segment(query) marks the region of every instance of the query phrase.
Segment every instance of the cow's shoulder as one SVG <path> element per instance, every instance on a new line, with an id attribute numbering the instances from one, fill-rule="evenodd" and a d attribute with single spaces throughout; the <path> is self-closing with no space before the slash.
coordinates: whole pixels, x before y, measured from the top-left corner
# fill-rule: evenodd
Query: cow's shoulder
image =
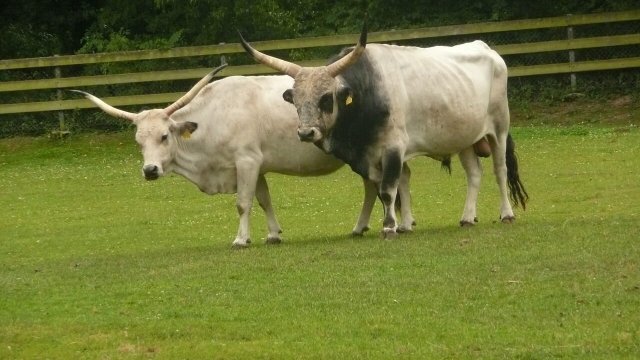
<path id="1" fill-rule="evenodd" d="M 385 80 L 379 68 L 379 61 L 372 52 L 365 51 L 356 63 L 352 65 L 337 78 L 340 84 L 351 89 L 351 94 L 348 101 L 342 101 L 338 99 L 338 108 L 335 124 L 330 135 L 324 141 L 323 148 L 351 166 L 352 170 L 367 178 L 371 161 L 369 148 L 377 146 L 381 135 L 389 124 L 390 104 L 390 96 L 385 85 Z M 330 60 L 331 64 L 350 52 L 349 47 Z"/>

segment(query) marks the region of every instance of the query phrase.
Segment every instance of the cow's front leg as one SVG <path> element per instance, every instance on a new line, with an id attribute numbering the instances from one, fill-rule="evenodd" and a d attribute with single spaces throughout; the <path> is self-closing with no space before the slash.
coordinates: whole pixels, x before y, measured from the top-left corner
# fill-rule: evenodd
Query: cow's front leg
<path id="1" fill-rule="evenodd" d="M 369 228 L 369 223 L 371 214 L 375 203 L 377 191 L 375 183 L 363 177 L 364 197 L 362 207 L 357 223 L 351 233 L 355 236 L 362 236 Z"/>
<path id="2" fill-rule="evenodd" d="M 385 239 L 394 238 L 397 234 L 397 225 L 395 213 L 395 201 L 403 164 L 402 157 L 400 151 L 392 150 L 387 152 L 383 155 L 382 164 L 382 180 L 380 184 L 379 196 L 383 204 L 384 212 L 383 229 L 382 234 Z"/>
<path id="3" fill-rule="evenodd" d="M 236 205 L 239 217 L 239 226 L 236 238 L 233 242 L 233 247 L 240 248 L 248 246 L 250 242 L 250 216 L 253 198 L 256 191 L 256 186 L 259 174 L 259 166 L 256 162 L 249 160 L 244 160 L 236 162 L 237 182 L 237 192 Z"/>
<path id="4" fill-rule="evenodd" d="M 281 242 L 280 234 L 282 231 L 275 215 L 274 209 L 273 209 L 267 182 L 263 174 L 260 174 L 257 181 L 256 192 L 255 194 L 259 204 L 264 211 L 267 221 L 269 232 L 266 241 L 267 244 L 277 244 Z"/>

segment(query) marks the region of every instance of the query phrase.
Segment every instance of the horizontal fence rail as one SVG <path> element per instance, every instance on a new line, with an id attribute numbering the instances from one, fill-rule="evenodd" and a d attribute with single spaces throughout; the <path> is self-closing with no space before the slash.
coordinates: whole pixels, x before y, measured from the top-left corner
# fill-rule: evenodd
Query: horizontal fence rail
<path id="1" fill-rule="evenodd" d="M 194 79 L 201 78 L 211 70 L 207 68 L 194 69 L 173 70 L 137 73 L 131 73 L 108 75 L 75 77 L 20 81 L 10 81 L 0 83 L 0 92 L 20 91 L 29 90 L 76 87 L 130 83 L 161 81 Z M 640 34 L 611 36 L 566 40 L 560 40 L 530 43 L 502 45 L 493 46 L 493 49 L 502 55 L 522 54 L 540 52 L 563 51 L 579 49 L 640 44 Z M 262 65 L 243 65 L 239 66 L 233 66 L 221 71 L 218 76 L 269 74 L 274 73 L 272 69 Z M 325 63 L 321 61 L 308 61 L 299 63 L 304 66 L 315 66 Z M 531 75 L 538 75 L 533 68 L 526 74 Z M 515 73 L 522 73 L 521 69 Z"/>
<path id="2" fill-rule="evenodd" d="M 548 18 L 481 23 L 400 30 L 396 30 L 381 32 L 371 32 L 368 36 L 369 42 L 385 42 L 462 35 L 550 28 L 595 24 L 613 22 L 640 20 L 640 10 L 623 12 L 581 15 L 572 15 Z M 168 58 L 219 55 L 236 53 L 240 53 L 244 51 L 239 43 L 217 45 L 173 48 L 175 49 L 130 51 L 95 54 L 72 55 L 52 57 L 9 60 L 0 60 L 0 70 L 90 64 L 110 62 L 147 60 Z M 252 42 L 252 46 L 260 51 L 283 50 L 301 48 L 353 45 L 359 34 L 339 35 L 256 42 Z"/>
<path id="3" fill-rule="evenodd" d="M 443 26 L 439 27 L 396 30 L 368 33 L 369 42 L 392 42 L 455 36 L 556 28 L 640 20 L 640 9 L 622 12 L 563 16 L 549 18 Z M 38 58 L 0 60 L 0 70 L 10 70 L 96 64 L 114 62 L 150 60 L 203 56 L 236 54 L 244 51 L 238 43 L 206 46 L 185 47 L 166 49 L 58 56 Z M 78 88 L 93 86 L 163 81 L 198 79 L 210 72 L 210 68 L 193 68 L 189 69 L 103 75 L 0 82 L 0 93 L 20 91 Z M 511 44 L 494 45 L 494 49 L 502 55 L 513 55 L 565 51 L 640 44 L 640 33 L 629 34 Z M 631 68 L 640 67 L 640 57 L 623 58 L 535 65 L 514 66 L 509 68 L 509 76 L 516 77 Z M 341 35 L 267 41 L 252 42 L 253 46 L 262 51 L 285 50 L 333 46 L 353 45 L 360 34 Z M 92 108 L 95 104 L 83 99 L 0 104 L 0 114 L 8 114 Z M 159 104 L 172 102 L 184 93 L 161 93 L 154 94 L 108 97 L 103 99 L 114 106 Z M 217 76 L 273 74 L 273 70 L 262 65 L 248 65 L 230 66 L 221 71 Z M 302 66 L 318 66 L 324 64 L 326 60 L 299 61 Z"/>
<path id="4" fill-rule="evenodd" d="M 534 65 L 509 68 L 509 77 L 515 77 L 569 73 L 603 70 L 609 70 L 640 67 L 640 57 L 633 58 L 587 61 L 571 63 L 552 64 Z M 81 99 L 79 100 L 65 100 L 25 103 L 4 104 L 0 106 L 0 114 L 4 114 L 67 110 L 91 108 L 96 107 L 90 100 Z M 101 99 L 114 106 L 143 105 L 170 103 L 182 96 L 184 92 L 166 93 L 130 96 L 101 97 Z M 198 77 L 202 77 L 212 70 L 207 68 L 201 69 Z M 311 62 L 307 62 L 310 66 L 316 66 L 325 62 L 319 61 L 315 64 Z M 265 72 L 273 73 L 276 71 L 265 67 Z M 226 76 L 223 72 L 222 76 Z"/>

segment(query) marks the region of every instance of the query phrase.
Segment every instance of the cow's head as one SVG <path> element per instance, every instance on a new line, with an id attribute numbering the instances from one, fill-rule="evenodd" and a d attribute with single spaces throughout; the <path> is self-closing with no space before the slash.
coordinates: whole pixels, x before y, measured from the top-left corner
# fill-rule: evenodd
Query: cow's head
<path id="1" fill-rule="evenodd" d="M 106 103 L 100 99 L 88 93 L 77 90 L 70 90 L 82 94 L 109 115 L 133 122 L 136 126 L 136 133 L 135 138 L 141 149 L 144 160 L 142 171 L 146 180 L 154 180 L 171 170 L 171 164 L 175 159 L 178 143 L 189 137 L 198 127 L 197 123 L 187 121 L 181 122 L 174 121 L 171 116 L 174 112 L 188 104 L 199 92 L 205 86 L 209 83 L 216 73 L 223 69 L 226 63 L 211 72 L 202 79 L 188 92 L 174 103 L 163 109 L 146 110 L 139 113 L 132 113 L 118 109 Z"/>
<path id="2" fill-rule="evenodd" d="M 252 47 L 240 36 L 243 48 L 259 62 L 294 78 L 294 87 L 285 91 L 282 98 L 296 106 L 299 117 L 298 135 L 301 141 L 314 142 L 321 141 L 330 132 L 334 125 L 338 114 L 339 104 L 350 105 L 353 95 L 351 89 L 341 82 L 337 77 L 358 60 L 365 49 L 367 37 L 367 27 L 366 20 L 358 43 L 352 51 L 337 61 L 326 66 L 316 67 L 303 67 L 293 63 L 267 55 L 256 50 Z"/>

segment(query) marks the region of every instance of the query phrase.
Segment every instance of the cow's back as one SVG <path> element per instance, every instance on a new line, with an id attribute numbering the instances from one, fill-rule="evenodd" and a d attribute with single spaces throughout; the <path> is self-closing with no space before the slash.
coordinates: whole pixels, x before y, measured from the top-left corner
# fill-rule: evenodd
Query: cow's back
<path id="1" fill-rule="evenodd" d="M 232 76 L 214 82 L 206 86 L 189 105 L 173 116 L 176 121 L 181 121 L 181 117 L 198 123 L 198 131 L 193 134 L 193 140 L 200 143 L 200 151 L 208 154 L 209 167 L 231 167 L 244 156 L 262 157 L 261 173 L 272 172 L 301 176 L 326 174 L 334 171 L 344 164 L 340 161 L 324 153 L 313 145 L 300 142 L 297 137 L 298 118 L 295 107 L 282 99 L 282 93 L 293 85 L 293 80 L 287 76 L 256 76 L 252 77 Z"/>
<path id="2" fill-rule="evenodd" d="M 377 96 L 386 101 L 391 120 L 399 123 L 408 139 L 406 157 L 422 154 L 438 157 L 456 153 L 477 140 L 471 138 L 487 131 L 487 126 L 495 126 L 486 120 L 493 107 L 501 107 L 506 101 L 506 66 L 500 57 L 480 40 L 451 47 L 441 46 L 426 48 L 408 47 L 378 44 L 368 45 L 362 59 L 347 72 L 366 71 L 375 75 L 377 83 Z M 362 65 L 372 67 L 369 69 L 357 69 Z"/>

